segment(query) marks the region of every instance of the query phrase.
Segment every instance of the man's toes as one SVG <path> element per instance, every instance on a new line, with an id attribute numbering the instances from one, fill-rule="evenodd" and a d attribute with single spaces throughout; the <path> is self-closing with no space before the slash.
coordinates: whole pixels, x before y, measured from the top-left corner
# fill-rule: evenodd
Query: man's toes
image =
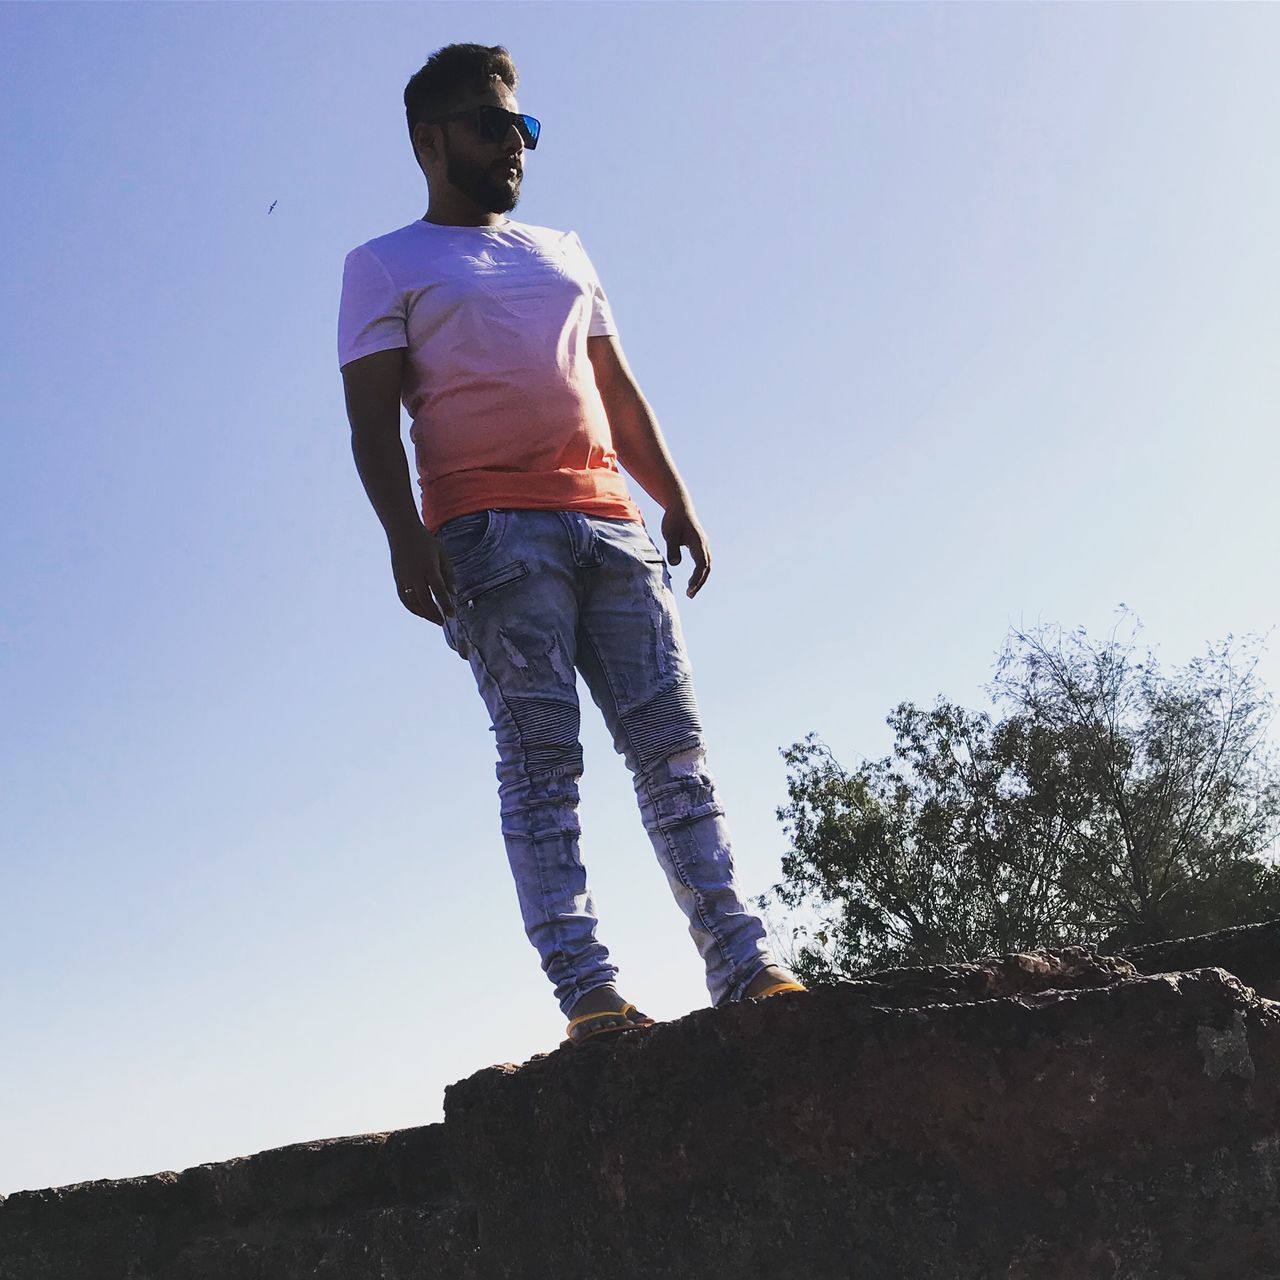
<path id="1" fill-rule="evenodd" d="M 615 1014 L 607 1013 L 602 1013 L 597 1016 L 591 1016 L 585 1021 L 577 1025 L 569 1034 L 579 1040 L 631 1025 L 628 1021 Z"/>

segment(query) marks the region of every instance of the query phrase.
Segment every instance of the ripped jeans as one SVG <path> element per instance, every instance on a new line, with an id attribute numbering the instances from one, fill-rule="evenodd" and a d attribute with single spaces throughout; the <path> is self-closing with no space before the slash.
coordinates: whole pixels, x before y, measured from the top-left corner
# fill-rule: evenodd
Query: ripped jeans
<path id="1" fill-rule="evenodd" d="M 465 638 L 470 664 L 496 733 L 501 827 L 526 932 L 566 1014 L 586 992 L 612 982 L 618 971 L 598 938 L 593 899 L 579 851 L 578 784 L 583 768 L 576 674 L 580 671 L 631 774 L 644 825 L 706 968 L 708 990 L 716 1006 L 739 999 L 749 983 L 771 959 L 762 922 L 746 907 L 736 880 L 728 828 L 707 763 L 691 671 L 664 557 L 642 523 L 557 510 L 490 509 L 448 519 L 437 532 L 454 569 L 456 617 L 445 619 L 445 640 L 458 652 L 458 634 Z"/>

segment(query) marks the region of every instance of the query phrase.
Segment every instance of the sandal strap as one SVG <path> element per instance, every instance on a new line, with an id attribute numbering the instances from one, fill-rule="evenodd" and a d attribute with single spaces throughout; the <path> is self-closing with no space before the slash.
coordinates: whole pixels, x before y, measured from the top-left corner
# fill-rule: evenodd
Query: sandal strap
<path id="1" fill-rule="evenodd" d="M 589 1020 L 603 1018 L 626 1018 L 627 1011 L 635 1007 L 628 1004 L 623 1010 L 606 1010 L 582 1015 L 571 1020 L 568 1024 L 567 1030 L 571 1031 L 576 1026 Z"/>

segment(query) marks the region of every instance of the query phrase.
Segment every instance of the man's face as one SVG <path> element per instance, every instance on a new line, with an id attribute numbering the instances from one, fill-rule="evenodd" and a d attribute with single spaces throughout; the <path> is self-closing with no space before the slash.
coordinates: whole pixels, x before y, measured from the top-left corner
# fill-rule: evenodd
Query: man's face
<path id="1" fill-rule="evenodd" d="M 513 123 L 501 142 L 489 142 L 478 135 L 474 115 L 431 126 L 438 140 L 434 155 L 426 151 L 425 160 L 429 179 L 434 183 L 442 180 L 453 187 L 486 212 L 507 213 L 518 203 L 524 161 L 524 142 Z M 519 112 L 515 96 L 503 83 L 497 82 L 482 93 L 468 96 L 453 109 L 464 110 L 483 104 L 495 105 L 512 112 Z"/>

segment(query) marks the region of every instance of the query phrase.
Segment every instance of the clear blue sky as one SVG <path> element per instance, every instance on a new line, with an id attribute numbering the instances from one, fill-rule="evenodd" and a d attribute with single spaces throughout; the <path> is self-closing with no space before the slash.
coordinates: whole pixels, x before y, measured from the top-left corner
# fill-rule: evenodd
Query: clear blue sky
<path id="1" fill-rule="evenodd" d="M 334 341 L 343 256 L 351 247 L 422 215 L 428 198 L 402 120 L 403 83 L 435 49 L 455 40 L 505 44 L 517 60 L 520 105 L 545 123 L 514 218 L 579 232 L 607 289 L 629 361 L 658 417 L 711 540 L 714 572 L 695 601 L 683 597 L 689 562 L 673 570 L 710 747 L 747 892 L 762 893 L 779 875 L 785 746 L 816 729 L 847 762 L 887 752 L 891 706 L 944 694 L 978 708 L 1008 625 L 1046 620 L 1105 633 L 1126 601 L 1167 664 L 1182 664 L 1218 638 L 1275 626 L 1280 384 L 1280 169 L 1275 165 L 1280 9 L 1266 6 L 790 4 L 8 5 L 0 9 L 5 433 L 0 444 L 0 1099 L 0 1192 L 188 1167 L 298 1141 L 432 1123 L 450 1081 L 557 1046 L 564 1025 L 521 927 L 498 828 L 493 736 L 467 667 L 396 601 L 384 539 L 352 464 Z M 639 821 L 629 778 L 584 690 L 583 849 L 626 994 L 659 1018 L 707 1004 L 698 960 Z M 1274 651 L 1259 673 L 1280 690 Z"/>

